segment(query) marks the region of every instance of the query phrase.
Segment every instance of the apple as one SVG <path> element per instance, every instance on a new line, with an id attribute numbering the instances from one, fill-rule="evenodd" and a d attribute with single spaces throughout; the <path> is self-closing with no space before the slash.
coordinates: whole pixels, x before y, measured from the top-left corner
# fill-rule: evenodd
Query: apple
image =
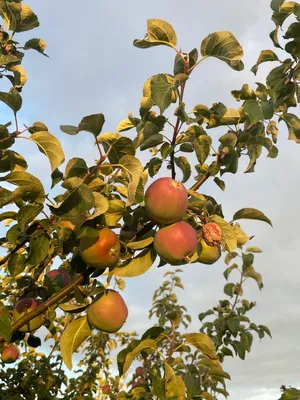
<path id="1" fill-rule="evenodd" d="M 91 326 L 101 331 L 109 333 L 114 333 L 118 331 L 124 324 L 127 318 L 128 314 L 128 309 L 123 299 L 119 293 L 113 290 L 108 289 L 95 300 L 89 307 L 87 311 L 87 319 Z"/>
<path id="2" fill-rule="evenodd" d="M 215 223 L 208 223 L 202 226 L 202 236 L 208 244 L 212 245 L 221 243 L 222 236 L 222 232 L 219 226 Z"/>
<path id="3" fill-rule="evenodd" d="M 142 376 L 144 373 L 144 368 L 140 366 L 141 367 L 137 367 L 135 372 L 137 376 Z"/>
<path id="4" fill-rule="evenodd" d="M 102 389 L 102 393 L 105 394 L 109 394 L 111 389 L 109 385 L 105 385 L 100 389 Z"/>
<path id="5" fill-rule="evenodd" d="M 65 270 L 61 269 L 56 269 L 49 271 L 45 276 L 43 285 L 48 289 L 48 294 L 52 294 L 59 291 L 70 283 L 71 283 L 71 279 L 69 275 Z"/>
<path id="6" fill-rule="evenodd" d="M 168 226 L 162 228 L 155 234 L 154 241 L 154 248 L 157 254 L 166 262 L 172 265 L 178 265 L 186 263 L 188 260 L 188 256 L 192 255 L 197 249 L 198 242 L 197 238 L 197 234 L 193 227 L 184 221 L 180 221 Z"/>
<path id="7" fill-rule="evenodd" d="M 34 310 L 41 304 L 41 301 L 33 298 L 25 298 L 18 301 L 13 310 L 13 322 L 15 322 L 25 315 Z M 22 326 L 19 330 L 21 332 L 31 332 L 36 330 L 40 327 L 41 327 L 44 321 L 44 317 L 43 315 L 39 315 L 28 322 L 27 324 Z"/>
<path id="8" fill-rule="evenodd" d="M 171 178 L 165 177 L 158 179 L 151 184 L 146 191 L 145 196 L 145 208 L 149 217 L 159 223 L 166 224 L 170 224 L 181 220 L 185 213 L 188 206 L 188 194 L 186 189 L 182 183 L 178 182 Z"/>
<path id="9" fill-rule="evenodd" d="M 204 264 L 214 264 L 221 256 L 221 246 L 218 244 L 211 245 L 207 244 L 203 237 L 200 241 L 202 248 L 201 252 L 198 256 L 198 257 L 197 261 Z"/>
<path id="10" fill-rule="evenodd" d="M 1 356 L 2 361 L 5 363 L 14 363 L 20 356 L 20 352 L 17 346 L 13 344 L 11 344 L 3 349 Z"/>
<path id="11" fill-rule="evenodd" d="M 119 257 L 121 245 L 118 236 L 109 228 L 105 227 L 99 231 L 98 237 L 84 237 L 80 239 L 80 248 L 79 246 L 81 257 L 84 262 L 92 267 L 99 269 L 105 269 L 110 267 L 114 265 L 117 261 Z"/>

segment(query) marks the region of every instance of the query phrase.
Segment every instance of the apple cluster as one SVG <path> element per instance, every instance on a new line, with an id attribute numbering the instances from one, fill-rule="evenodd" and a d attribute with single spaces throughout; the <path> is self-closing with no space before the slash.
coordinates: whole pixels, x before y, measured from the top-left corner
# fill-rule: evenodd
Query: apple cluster
<path id="1" fill-rule="evenodd" d="M 160 228 L 156 233 L 154 239 L 154 248 L 156 252 L 162 260 L 172 265 L 181 265 L 189 262 L 190 258 L 198 249 L 198 257 L 196 261 L 207 264 L 211 264 L 217 261 L 221 255 L 220 240 L 221 242 L 221 230 L 216 224 L 212 223 L 205 224 L 199 234 L 195 230 L 189 223 L 182 220 L 188 208 L 188 193 L 183 184 L 168 177 L 164 177 L 156 180 L 150 185 L 145 194 L 145 208 L 150 218 L 159 224 Z"/>

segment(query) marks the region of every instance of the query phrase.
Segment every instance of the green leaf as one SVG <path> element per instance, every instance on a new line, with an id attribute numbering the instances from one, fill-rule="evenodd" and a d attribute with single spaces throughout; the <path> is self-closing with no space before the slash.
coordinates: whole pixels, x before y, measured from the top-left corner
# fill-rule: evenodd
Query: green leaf
<path id="1" fill-rule="evenodd" d="M 0 222 L 5 221 L 7 219 L 12 219 L 16 220 L 17 218 L 17 213 L 14 211 L 6 211 L 8 212 L 1 213 L 0 216 Z"/>
<path id="2" fill-rule="evenodd" d="M 234 228 L 227 222 L 224 219 L 217 215 L 213 215 L 210 219 L 211 222 L 215 222 L 220 228 L 222 232 L 222 247 L 228 251 L 234 251 L 237 247 L 237 240 Z"/>
<path id="3" fill-rule="evenodd" d="M 245 359 L 245 348 L 243 344 L 237 341 L 232 341 L 234 342 L 230 343 L 234 349 L 237 355 L 243 360 Z"/>
<path id="4" fill-rule="evenodd" d="M 262 276 L 257 272 L 255 270 L 251 265 L 244 270 L 244 276 L 247 277 L 252 278 L 256 281 L 259 288 L 260 289 L 264 288 L 263 287 Z"/>
<path id="5" fill-rule="evenodd" d="M 38 145 L 41 150 L 48 158 L 50 162 L 51 168 L 51 172 L 52 172 L 61 165 L 64 161 L 64 153 L 60 143 L 58 139 L 47 131 L 40 131 L 31 135 L 29 139 L 33 141 Z"/>
<path id="6" fill-rule="evenodd" d="M 224 191 L 226 188 L 225 182 L 217 177 L 216 178 L 215 176 L 214 181 L 221 190 Z"/>
<path id="7" fill-rule="evenodd" d="M 172 47 L 176 46 L 177 40 L 176 34 L 172 26 L 167 22 L 163 20 L 159 19 L 147 19 L 147 33 L 145 39 L 141 40 L 136 39 L 133 43 L 134 46 L 143 49 L 153 47 L 153 46 L 164 45 Z"/>
<path id="8" fill-rule="evenodd" d="M 194 149 L 198 160 L 201 165 L 205 162 L 210 153 L 210 149 L 212 141 L 211 137 L 207 135 L 200 135 L 198 138 L 194 136 L 190 135 L 190 140 L 192 145 Z"/>
<path id="9" fill-rule="evenodd" d="M 21 108 L 22 104 L 22 98 L 18 91 L 14 88 L 11 88 L 9 92 L 8 93 L 4 92 L 0 92 L 0 101 L 4 102 L 4 103 L 14 111 L 14 113 L 18 112 Z"/>
<path id="10" fill-rule="evenodd" d="M 259 248 L 254 246 L 250 247 L 249 246 L 246 250 L 246 252 L 256 253 L 260 253 L 263 251 Z"/>
<path id="11" fill-rule="evenodd" d="M 169 82 L 169 80 L 166 74 L 158 74 L 151 78 L 150 86 L 151 88 L 151 98 L 154 103 L 159 107 L 161 114 L 171 105 L 172 101 L 173 84 Z"/>
<path id="12" fill-rule="evenodd" d="M 135 125 L 128 119 L 126 119 L 122 121 L 118 124 L 117 128 L 117 132 L 121 132 L 129 130 L 133 128 L 134 128 Z"/>
<path id="13" fill-rule="evenodd" d="M 179 157 L 175 157 L 175 163 L 181 170 L 183 174 L 183 177 L 181 182 L 184 183 L 190 178 L 191 174 L 191 167 L 188 161 L 185 156 L 181 156 Z"/>
<path id="14" fill-rule="evenodd" d="M 156 339 L 164 332 L 165 332 L 164 328 L 163 328 L 159 326 L 155 326 L 148 329 L 147 330 L 141 337 L 141 340 L 148 339 L 148 338 L 152 339 Z"/>
<path id="15" fill-rule="evenodd" d="M 126 205 L 129 206 L 135 203 L 139 182 L 143 171 L 143 166 L 138 158 L 135 157 L 130 155 L 126 155 L 121 158 L 119 163 L 127 172 L 129 177 L 128 192 L 128 196 Z"/>
<path id="16" fill-rule="evenodd" d="M 140 150 L 146 150 L 146 149 L 154 147 L 162 143 L 163 143 L 164 139 L 163 135 L 159 134 L 153 134 L 155 135 L 151 136 L 144 141 L 140 146 Z"/>
<path id="17" fill-rule="evenodd" d="M 86 310 L 88 306 L 88 304 L 73 304 L 65 303 L 63 304 L 59 304 L 59 307 L 62 311 L 72 313 L 78 313 L 82 312 Z"/>
<path id="18" fill-rule="evenodd" d="M 66 179 L 74 177 L 84 177 L 88 172 L 88 168 L 86 162 L 81 158 L 74 158 L 70 159 L 66 166 L 65 171 L 65 177 Z"/>
<path id="19" fill-rule="evenodd" d="M 135 156 L 135 148 L 133 143 L 131 139 L 127 137 L 121 135 L 117 133 L 106 132 L 102 134 L 98 137 L 97 141 L 102 144 L 106 152 L 109 150 L 108 159 L 113 164 L 117 164 L 123 156 L 128 155 Z"/>
<path id="20" fill-rule="evenodd" d="M 19 187 L 13 191 L 8 198 L 4 199 L 5 202 L 0 202 L 2 206 L 6 205 L 20 198 L 26 201 L 33 201 L 44 196 L 45 192 L 41 182 L 34 176 L 26 172 L 22 171 L 12 172 L 4 177 L 0 178 L 0 180 L 10 183 Z"/>
<path id="21" fill-rule="evenodd" d="M 9 312 L 2 302 L 0 302 L 0 337 L 3 337 L 6 342 L 10 342 L 12 333 L 12 327 L 11 320 Z"/>
<path id="22" fill-rule="evenodd" d="M 37 16 L 27 4 L 23 4 L 21 10 L 20 17 L 17 21 L 15 25 L 11 23 L 10 29 L 15 31 L 18 32 L 23 32 L 31 30 L 39 26 L 39 22 Z"/>
<path id="23" fill-rule="evenodd" d="M 91 133 L 96 137 L 101 133 L 105 120 L 104 116 L 101 112 L 100 114 L 95 114 L 89 115 L 83 118 L 79 124 L 78 127 L 78 132 L 83 131 L 87 131 Z"/>
<path id="24" fill-rule="evenodd" d="M 25 229 L 31 221 L 33 221 L 36 216 L 42 211 L 43 207 L 44 206 L 32 204 L 28 204 L 20 208 L 17 219 L 19 226 L 20 230 L 24 232 Z"/>
<path id="25" fill-rule="evenodd" d="M 240 90 L 235 90 L 231 91 L 232 96 L 238 101 L 243 100 L 256 99 L 256 95 L 254 91 L 251 89 L 250 89 L 248 84 L 243 84 L 242 89 Z"/>
<path id="26" fill-rule="evenodd" d="M 237 141 L 237 135 L 232 132 L 229 132 L 219 138 L 220 143 L 224 146 L 230 146 L 234 147 L 236 145 Z"/>
<path id="27" fill-rule="evenodd" d="M 244 219 L 259 220 L 267 223 L 272 226 L 272 224 L 271 220 L 260 211 L 256 209 L 252 208 L 243 208 L 236 212 L 233 217 L 233 221 L 235 220 Z"/>
<path id="28" fill-rule="evenodd" d="M 115 268 L 113 272 L 115 276 L 122 277 L 134 277 L 139 276 L 145 273 L 150 269 L 154 262 L 156 257 L 155 252 L 151 249 L 146 249 L 137 256 L 130 260 L 121 267 Z"/>
<path id="29" fill-rule="evenodd" d="M 105 213 L 109 208 L 109 203 L 106 197 L 101 194 L 97 192 L 93 192 L 93 194 L 95 201 L 94 211 L 91 217 L 87 218 L 89 219 L 93 219 Z"/>
<path id="30" fill-rule="evenodd" d="M 219 364 L 217 354 L 216 356 L 216 351 L 215 346 L 211 338 L 207 335 L 203 333 L 192 333 L 190 334 L 185 334 L 182 336 L 186 339 L 186 343 L 192 345 L 202 352 L 203 354 L 218 365 Z"/>
<path id="31" fill-rule="evenodd" d="M 53 214 L 60 217 L 61 216 L 68 215 L 73 217 L 77 217 L 86 211 L 88 211 L 95 206 L 95 199 L 93 193 L 86 184 L 81 184 L 71 192 L 58 207 L 56 206 L 49 206 Z"/>
<path id="32" fill-rule="evenodd" d="M 30 240 L 30 248 L 29 255 L 26 261 L 26 264 L 30 266 L 34 266 L 42 262 L 47 257 L 49 250 L 50 246 L 50 242 L 48 237 L 44 236 L 40 236 L 36 237 L 32 237 Z"/>
<path id="33" fill-rule="evenodd" d="M 224 287 L 224 293 L 230 297 L 233 297 L 234 292 L 235 288 L 235 284 L 231 283 L 227 283 Z"/>
<path id="34" fill-rule="evenodd" d="M 111 226 L 113 227 L 117 225 L 118 221 L 122 218 L 126 208 L 125 206 L 125 202 L 121 200 L 117 199 L 113 200 L 109 200 L 109 208 L 105 214 L 105 223 L 107 226 Z"/>
<path id="35" fill-rule="evenodd" d="M 60 129 L 65 133 L 71 135 L 77 135 L 78 133 L 78 127 L 71 125 L 60 125 Z"/>
<path id="36" fill-rule="evenodd" d="M 224 260 L 226 265 L 228 265 L 230 262 L 232 260 L 238 256 L 238 253 L 236 252 L 230 252 L 226 254 L 225 260 Z"/>
<path id="37" fill-rule="evenodd" d="M 14 253 L 10 258 L 7 265 L 8 269 L 9 272 L 12 277 L 15 277 L 24 271 L 26 264 L 26 258 L 23 254 L 19 253 Z M 1 337 L 1 333 L 0 335 Z"/>
<path id="38" fill-rule="evenodd" d="M 225 270 L 223 274 L 226 280 L 228 280 L 228 278 L 230 274 L 234 269 L 238 269 L 238 265 L 234 263 L 235 264 L 233 264 Z M 229 254 L 231 254 L 230 252 Z"/>
<path id="39" fill-rule="evenodd" d="M 153 242 L 154 238 L 152 236 L 147 238 L 146 239 L 135 242 L 128 242 L 126 246 L 131 249 L 134 250 L 145 249 L 143 248 L 147 247 Z"/>
<path id="40" fill-rule="evenodd" d="M 259 325 L 258 328 L 262 329 L 265 333 L 267 333 L 270 338 L 272 338 L 271 332 L 269 328 L 268 327 L 263 325 Z"/>
<path id="41" fill-rule="evenodd" d="M 136 347 L 126 355 L 126 356 L 123 368 L 123 374 L 126 373 L 135 358 L 140 355 L 141 352 L 146 350 L 147 349 L 151 349 L 155 350 L 157 347 L 156 341 L 152 339 L 147 339 L 140 342 L 137 347 Z"/>
<path id="42" fill-rule="evenodd" d="M 148 163 L 145 168 L 148 168 L 148 170 L 150 177 L 152 177 L 156 175 L 159 171 L 162 165 L 162 159 L 161 159 L 157 157 L 153 157 Z"/>
<path id="43" fill-rule="evenodd" d="M 278 58 L 276 54 L 271 50 L 262 50 L 255 65 L 251 68 L 251 71 L 256 75 L 258 68 L 259 65 L 265 62 L 272 61 L 278 61 Z"/>
<path id="44" fill-rule="evenodd" d="M 60 341 L 60 347 L 62 355 L 63 360 L 68 369 L 72 370 L 72 355 L 86 339 L 90 336 L 91 332 L 88 322 L 86 317 L 80 317 L 80 318 L 73 320 L 66 328 L 61 336 Z"/>
<path id="45" fill-rule="evenodd" d="M 289 132 L 289 140 L 293 140 L 297 143 L 300 143 L 300 119 L 295 115 L 291 113 L 284 113 L 282 117 L 286 124 Z"/>
<path id="46" fill-rule="evenodd" d="M 227 320 L 228 327 L 230 331 L 234 334 L 236 334 L 238 332 L 239 328 L 240 322 L 238 318 L 232 317 Z"/>
<path id="47" fill-rule="evenodd" d="M 44 56 L 48 57 L 48 56 L 44 51 L 46 47 L 46 44 L 44 40 L 39 38 L 32 38 L 25 43 L 24 48 L 26 50 L 33 49 L 44 55 Z"/>
<path id="48" fill-rule="evenodd" d="M 201 55 L 204 57 L 209 57 L 207 56 L 215 57 L 225 62 L 234 69 L 241 68 L 240 60 L 243 56 L 243 50 L 241 46 L 232 33 L 227 31 L 221 31 L 219 32 L 215 32 L 209 35 L 202 41 L 201 48 Z"/>
<path id="49" fill-rule="evenodd" d="M 243 106 L 243 108 L 246 114 L 247 114 L 250 121 L 253 124 L 264 119 L 264 117 L 261 105 L 260 104 L 257 100 L 246 100 Z"/>
<path id="50" fill-rule="evenodd" d="M 186 398 L 185 394 L 186 390 L 186 388 L 183 380 L 181 376 L 176 376 L 176 375 L 173 369 L 169 364 L 165 362 L 164 364 L 165 376 L 164 381 L 165 379 L 165 389 L 167 398 L 170 399 L 185 400 Z"/>

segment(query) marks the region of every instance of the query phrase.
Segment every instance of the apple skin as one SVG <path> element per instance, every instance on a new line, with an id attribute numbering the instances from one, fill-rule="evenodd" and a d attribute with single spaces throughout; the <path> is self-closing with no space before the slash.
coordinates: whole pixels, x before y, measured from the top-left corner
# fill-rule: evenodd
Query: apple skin
<path id="1" fill-rule="evenodd" d="M 197 249 L 198 242 L 197 238 L 197 234 L 191 225 L 184 221 L 180 221 L 168 226 L 162 228 L 155 234 L 154 241 L 154 248 L 157 254 L 166 262 L 172 265 L 180 265 L 186 263 L 186 257 L 193 254 Z"/>
<path id="2" fill-rule="evenodd" d="M 210 265 L 216 263 L 214 262 L 218 261 L 221 256 L 221 246 L 219 245 L 215 245 L 211 246 L 207 244 L 203 238 L 202 238 L 200 242 L 202 247 L 201 253 L 198 257 L 197 261 L 201 263 Z"/>
<path id="3" fill-rule="evenodd" d="M 159 223 L 166 224 L 170 224 L 181 220 L 185 213 L 188 206 L 188 194 L 186 189 L 182 183 L 178 182 L 171 178 L 165 177 L 158 179 L 151 184 L 146 191 L 145 196 L 145 208 L 149 217 Z"/>
<path id="4" fill-rule="evenodd" d="M 202 226 L 202 235 L 206 242 L 207 243 L 210 245 L 220 244 L 221 242 L 222 236 L 222 232 L 219 226 L 215 223 L 212 223 L 210 222 Z"/>
<path id="5" fill-rule="evenodd" d="M 110 267 L 114 265 L 117 261 L 120 255 L 120 251 L 121 245 L 118 236 L 109 228 L 105 227 L 99 231 L 99 236 L 95 238 L 83 237 L 80 241 L 80 246 L 79 246 L 81 257 L 84 262 L 92 267 L 99 269 L 105 269 Z"/>
<path id="6" fill-rule="evenodd" d="M 65 270 L 61 269 L 56 269 L 49 271 L 45 276 L 43 285 L 48 289 L 49 294 L 52 294 L 59 291 L 70 283 L 71 283 L 71 279 L 69 275 Z"/>
<path id="7" fill-rule="evenodd" d="M 128 309 L 123 299 L 119 293 L 113 290 L 108 289 L 98 298 L 90 305 L 87 311 L 87 319 L 91 326 L 101 331 L 108 333 L 114 333 L 118 331 L 124 324 L 127 318 L 128 314 Z"/>
<path id="8" fill-rule="evenodd" d="M 109 394 L 111 389 L 110 390 L 110 386 L 108 385 L 103 385 L 101 389 L 103 394 Z"/>
<path id="9" fill-rule="evenodd" d="M 135 372 L 137 376 L 142 376 L 144 373 L 144 368 L 140 366 L 141 367 L 137 367 Z"/>
<path id="10" fill-rule="evenodd" d="M 18 301 L 13 310 L 13 322 L 15 322 L 25 315 L 31 311 L 35 310 L 41 303 L 41 301 L 33 298 L 25 298 Z M 39 315 L 31 320 L 27 324 L 22 326 L 19 330 L 21 332 L 31 332 L 36 330 L 40 327 L 41 327 L 44 321 L 44 317 L 43 315 Z"/>
<path id="11" fill-rule="evenodd" d="M 1 359 L 3 362 L 8 364 L 13 363 L 20 357 L 20 352 L 17 346 L 13 344 L 12 344 L 7 347 L 4 348 L 1 355 Z"/>

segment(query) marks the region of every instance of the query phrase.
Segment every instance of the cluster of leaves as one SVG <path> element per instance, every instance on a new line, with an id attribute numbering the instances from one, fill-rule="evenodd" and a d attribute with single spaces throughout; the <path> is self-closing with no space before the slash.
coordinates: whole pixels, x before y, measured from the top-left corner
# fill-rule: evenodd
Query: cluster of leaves
<path id="1" fill-rule="evenodd" d="M 241 254 L 242 266 L 230 265 L 224 273 L 226 280 L 233 269 L 240 273 L 239 283 L 227 283 L 223 292 L 234 301 L 222 300 L 215 308 L 199 315 L 200 321 L 214 314 L 215 320 L 203 323 L 200 333 L 181 335 L 179 326 L 188 327 L 190 316 L 178 303 L 172 288 L 181 286 L 180 278 L 173 273 L 155 294 L 151 315 L 157 315 L 159 325 L 146 331 L 141 339 L 123 338 L 129 345 L 118 354 L 118 365 L 120 376 L 126 373 L 135 359 L 141 357 L 148 372 L 146 383 L 117 394 L 118 379 L 109 377 L 108 349 L 111 343 L 106 335 L 93 336 L 84 312 L 94 297 L 114 282 L 120 290 L 125 287 L 123 279 L 144 274 L 155 264 L 156 255 L 152 246 L 157 226 L 146 213 L 143 202 L 148 176 L 152 178 L 164 170 L 164 163 L 174 179 L 181 170 L 182 182 L 186 184 L 193 175 L 195 182 L 189 189 L 189 205 L 184 219 L 200 233 L 204 223 L 215 222 L 222 230 L 222 247 L 227 265 L 238 256 L 237 250 L 250 240 L 236 221 L 242 219 L 254 219 L 272 223 L 262 212 L 252 208 L 244 208 L 236 212 L 229 223 L 225 220 L 221 205 L 212 197 L 197 191 L 210 176 L 221 189 L 225 190 L 224 174 L 238 172 L 240 157 L 247 155 L 250 160 L 245 172 L 252 172 L 265 147 L 269 159 L 277 156 L 277 121 L 286 121 L 290 139 L 300 143 L 300 120 L 288 110 L 299 103 L 299 73 L 300 7 L 298 3 L 272 0 L 273 19 L 276 28 L 270 35 L 276 48 L 280 48 L 279 29 L 291 14 L 297 19 L 287 29 L 282 39 L 288 40 L 284 49 L 291 57 L 283 61 L 271 50 L 263 50 L 252 70 L 255 75 L 259 65 L 267 60 L 279 63 L 268 75 L 265 84 L 258 82 L 255 91 L 245 84 L 242 89 L 232 91 L 232 95 L 241 105 L 237 108 L 227 108 L 223 103 L 215 103 L 211 106 L 197 104 L 188 109 L 184 102 L 185 87 L 196 67 L 210 57 L 218 58 L 236 71 L 243 70 L 242 47 L 230 31 L 214 32 L 203 39 L 200 48 L 185 52 L 178 51 L 176 34 L 170 23 L 157 19 L 148 20 L 146 38 L 134 41 L 135 46 L 142 49 L 163 45 L 176 52 L 172 73 L 152 76 L 144 84 L 138 117 L 130 115 L 119 123 L 115 132 L 103 132 L 105 117 L 100 113 L 86 116 L 76 125 L 62 125 L 60 130 L 72 136 L 84 131 L 93 136 L 100 158 L 90 166 L 83 158 L 71 158 L 61 172 L 65 157 L 59 141 L 41 121 L 19 130 L 18 113 L 22 105 L 21 91 L 26 82 L 26 74 L 21 64 L 24 54 L 21 50 L 34 49 L 45 55 L 45 42 L 34 37 L 21 48 L 15 40 L 16 33 L 30 30 L 38 26 L 38 19 L 31 9 L 20 1 L 0 0 L 0 14 L 7 29 L 1 28 L 0 61 L 3 76 L 10 80 L 12 87 L 8 93 L 0 92 L 0 98 L 12 111 L 15 128 L 10 131 L 11 121 L 0 126 L 0 173 L 5 174 L 0 177 L 0 207 L 5 209 L 0 218 L 9 227 L 0 243 L 9 253 L 0 261 L 3 271 L 1 293 L 0 335 L 2 341 L 11 342 L 16 326 L 11 324 L 10 312 L 19 298 L 34 297 L 43 300 L 38 312 L 45 313 L 45 326 L 49 332 L 48 338 L 60 338 L 61 357 L 68 368 L 72 368 L 72 355 L 86 339 L 91 347 L 102 344 L 101 367 L 95 365 L 91 375 L 96 379 L 101 373 L 112 386 L 112 398 L 144 398 L 177 399 L 200 397 L 213 400 L 218 392 L 227 396 L 225 379 L 229 377 L 220 364 L 225 356 L 233 356 L 230 346 L 241 359 L 251 350 L 253 330 L 261 337 L 270 333 L 265 326 L 252 324 L 245 314 L 256 304 L 240 298 L 244 281 L 252 277 L 262 289 L 261 275 L 253 268 L 255 247 Z M 97 237 L 100 228 L 105 226 L 117 230 L 121 243 L 121 256 L 116 265 L 106 272 L 88 268 L 77 251 L 81 237 Z M 45 192 L 42 182 L 27 171 L 28 165 L 24 157 L 11 149 L 16 140 L 31 140 L 50 161 L 52 188 L 60 184 L 62 190 L 53 198 Z M 43 276 L 55 262 L 69 272 L 73 280 L 67 290 L 50 297 L 43 285 Z M 99 390 L 84 371 L 80 378 L 70 381 L 69 397 L 88 390 L 91 397 Z M 209 131 L 218 127 L 226 129 L 214 144 Z M 149 159 L 144 166 L 138 157 L 138 152 L 148 150 Z M 93 366 L 94 356 L 92 350 L 86 353 L 85 363 Z M 61 312 L 66 313 L 68 321 L 63 325 L 57 322 Z M 122 133 L 132 129 L 137 132 L 133 141 Z M 196 162 L 193 167 L 184 153 L 195 155 Z M 73 221 L 75 228 L 66 227 L 62 221 Z M 191 258 L 190 262 L 197 262 L 200 249 Z M 165 112 L 174 109 L 175 121 Z M 105 284 L 100 282 L 101 276 L 107 280 Z M 177 350 L 180 357 L 172 357 Z"/>

